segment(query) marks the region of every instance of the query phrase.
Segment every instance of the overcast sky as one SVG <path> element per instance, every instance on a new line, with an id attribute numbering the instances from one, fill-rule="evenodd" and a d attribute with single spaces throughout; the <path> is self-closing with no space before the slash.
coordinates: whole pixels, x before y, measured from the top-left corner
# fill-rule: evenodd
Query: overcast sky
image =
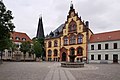
<path id="1" fill-rule="evenodd" d="M 67 20 L 67 17 L 71 1 L 71 0 L 3 0 L 3 3 L 4 1 L 6 7 L 13 12 L 14 19 L 13 22 L 15 26 L 16 26 L 15 31 L 22 32 L 24 32 L 28 34 L 31 38 L 35 37 L 37 32 L 38 22 L 40 14 L 42 14 L 43 22 L 44 29 L 45 35 L 51 33 L 49 32 L 54 30 L 63 23 Z M 120 30 L 120 0 L 72 0 L 75 9 L 79 16 L 82 16 L 82 19 L 86 21 L 88 20 L 90 23 L 90 29 L 95 33 L 105 32 L 107 31 Z"/>

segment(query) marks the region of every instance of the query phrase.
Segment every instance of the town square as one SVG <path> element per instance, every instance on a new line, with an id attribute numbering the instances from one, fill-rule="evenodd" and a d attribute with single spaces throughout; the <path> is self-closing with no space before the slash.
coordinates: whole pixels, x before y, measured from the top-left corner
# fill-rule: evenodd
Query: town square
<path id="1" fill-rule="evenodd" d="M 64 68 L 60 67 L 60 62 L 5 62 L 4 64 L 0 65 L 0 80 L 119 80 L 120 78 L 119 73 L 120 75 L 120 65 L 118 64 L 85 64 L 85 67 L 83 68 Z"/>
<path id="2" fill-rule="evenodd" d="M 79 1 L 69 0 L 60 1 L 54 0 L 47 1 L 41 0 L 31 0 L 27 1 L 21 0 L 16 1 L 4 0 L 0 0 L 0 80 L 119 80 L 120 78 L 120 26 L 119 28 L 120 14 L 117 12 L 120 12 L 119 3 L 120 5 L 120 0 L 96 0 L 92 1 L 88 0 L 77 0 Z"/>

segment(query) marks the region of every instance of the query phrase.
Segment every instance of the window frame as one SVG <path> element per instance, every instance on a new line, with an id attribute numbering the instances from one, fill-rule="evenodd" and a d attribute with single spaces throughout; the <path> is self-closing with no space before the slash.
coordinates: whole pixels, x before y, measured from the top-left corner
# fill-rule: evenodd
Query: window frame
<path id="1" fill-rule="evenodd" d="M 71 35 L 69 39 L 70 41 L 69 40 L 70 44 L 76 44 L 76 36 L 75 35 Z"/>
<path id="2" fill-rule="evenodd" d="M 48 50 L 48 56 L 52 56 L 52 50 Z"/>
<path id="3" fill-rule="evenodd" d="M 98 54 L 98 60 L 101 60 L 101 54 Z"/>
<path id="4" fill-rule="evenodd" d="M 107 42 L 105 45 L 105 49 L 109 49 L 109 44 Z"/>
<path id="5" fill-rule="evenodd" d="M 118 49 L 118 44 L 117 43 L 113 43 L 113 49 Z"/>
<path id="6" fill-rule="evenodd" d="M 109 55 L 107 54 L 105 54 L 105 60 L 109 60 Z"/>
<path id="7" fill-rule="evenodd" d="M 80 47 L 78 47 L 77 50 L 77 55 L 79 56 L 83 56 L 83 49 Z M 80 51 L 78 50 L 81 49 Z"/>
<path id="8" fill-rule="evenodd" d="M 68 37 L 66 35 L 63 39 L 64 43 L 64 45 L 68 45 Z"/>
<path id="9" fill-rule="evenodd" d="M 58 47 L 58 41 L 56 39 L 54 42 L 54 47 Z"/>
<path id="10" fill-rule="evenodd" d="M 94 45 L 91 45 L 91 50 L 94 50 Z"/>
<path id="11" fill-rule="evenodd" d="M 56 49 L 54 49 L 54 56 L 58 56 L 58 50 Z"/>
<path id="12" fill-rule="evenodd" d="M 101 50 L 101 44 L 98 44 L 98 50 Z"/>
<path id="13" fill-rule="evenodd" d="M 77 37 L 77 43 L 79 44 L 83 43 L 83 35 L 79 34 Z"/>
<path id="14" fill-rule="evenodd" d="M 94 54 L 91 55 L 91 60 L 94 60 Z"/>
<path id="15" fill-rule="evenodd" d="M 52 42 L 50 40 L 48 43 L 48 48 L 51 48 L 52 46 Z"/>

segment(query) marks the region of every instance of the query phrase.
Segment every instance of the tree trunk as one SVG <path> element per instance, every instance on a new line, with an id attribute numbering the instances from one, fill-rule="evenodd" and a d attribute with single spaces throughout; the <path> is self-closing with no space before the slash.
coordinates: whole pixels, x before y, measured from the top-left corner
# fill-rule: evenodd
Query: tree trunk
<path id="1" fill-rule="evenodd" d="M 34 53 L 33 55 L 33 61 L 34 59 Z"/>
<path id="2" fill-rule="evenodd" d="M 25 52 L 24 54 L 24 63 L 25 61 Z"/>
<path id="3" fill-rule="evenodd" d="M 1 59 L 0 63 L 2 63 L 2 55 L 3 51 L 1 51 Z"/>
<path id="4" fill-rule="evenodd" d="M 13 50 L 12 52 L 12 61 L 13 59 Z"/>

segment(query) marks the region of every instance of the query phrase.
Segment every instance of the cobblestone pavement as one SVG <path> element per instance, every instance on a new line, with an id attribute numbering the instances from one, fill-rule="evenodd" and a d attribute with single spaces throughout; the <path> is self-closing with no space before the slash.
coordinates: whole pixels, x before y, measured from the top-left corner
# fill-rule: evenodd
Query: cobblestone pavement
<path id="1" fill-rule="evenodd" d="M 5 62 L 1 65 L 0 66 L 0 80 L 120 80 L 120 64 L 85 64 L 85 67 L 83 68 L 64 68 L 60 67 L 60 63 L 56 62 Z"/>

